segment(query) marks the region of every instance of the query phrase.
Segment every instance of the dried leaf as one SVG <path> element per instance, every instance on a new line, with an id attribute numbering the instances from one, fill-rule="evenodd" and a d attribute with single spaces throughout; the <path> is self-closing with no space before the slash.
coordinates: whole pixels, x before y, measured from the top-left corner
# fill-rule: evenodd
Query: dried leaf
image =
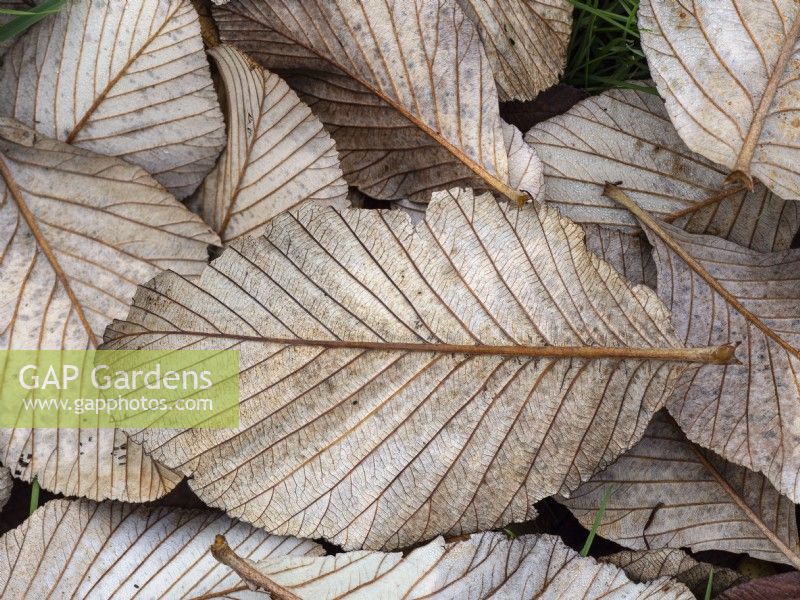
<path id="1" fill-rule="evenodd" d="M 800 595 L 800 572 L 790 572 L 754 580 L 726 591 L 716 600 L 796 600 Z"/>
<path id="2" fill-rule="evenodd" d="M 62 10 L 34 26 L 7 52 L 0 74 L 0 116 L 13 117 L 43 134 L 98 153 L 118 157 L 141 166 L 178 197 L 188 196 L 211 170 L 224 144 L 224 125 L 203 48 L 197 15 L 189 0 L 143 0 L 136 2 L 94 2 L 70 0 Z"/>
<path id="3" fill-rule="evenodd" d="M 510 541 L 501 533 L 485 533 L 472 536 L 466 540 L 447 544 L 441 537 L 405 556 L 401 554 L 359 551 L 323 557 L 290 557 L 265 559 L 253 565 L 242 561 L 220 539 L 211 550 L 219 559 L 233 567 L 248 583 L 266 589 L 262 584 L 277 584 L 299 599 L 315 600 L 324 598 L 392 600 L 397 598 L 437 600 L 471 598 L 478 600 L 489 598 L 597 599 L 606 598 L 633 600 L 694 600 L 686 586 L 663 577 L 647 585 L 629 582 L 622 570 L 607 564 L 598 564 L 593 558 L 583 558 L 554 536 L 524 536 Z"/>
<path id="4" fill-rule="evenodd" d="M 228 126 L 228 144 L 217 166 L 205 180 L 200 192 L 200 201 L 204 218 L 217 232 L 225 244 L 243 235 L 261 233 L 265 225 L 276 215 L 299 205 L 306 200 L 343 207 L 347 206 L 347 183 L 343 180 L 335 145 L 320 122 L 279 77 L 255 65 L 237 50 L 227 46 L 218 46 L 210 51 L 223 80 L 229 109 Z"/>
<path id="5" fill-rule="evenodd" d="M 672 310 L 672 319 L 678 334 L 687 344 L 741 342 L 740 364 L 718 369 L 701 368 L 685 374 L 667 406 L 691 440 L 713 450 L 725 458 L 765 474 L 780 492 L 797 502 L 800 498 L 800 384 L 797 374 L 800 370 L 800 330 L 800 275 L 796 266 L 800 260 L 800 249 L 762 254 L 712 236 L 693 235 L 654 220 L 630 202 L 631 207 L 643 223 L 652 244 L 658 272 L 658 294 Z"/>
<path id="6" fill-rule="evenodd" d="M 693 150 L 734 172 L 734 179 L 750 184 L 754 176 L 785 199 L 800 199 L 800 113 L 798 70 L 800 66 L 800 5 L 794 0 L 721 0 L 711 3 L 694 1 L 681 3 L 670 0 L 643 0 L 638 12 L 642 46 L 660 94 L 665 98 L 670 117 L 684 141 Z"/>
<path id="7" fill-rule="evenodd" d="M 565 68 L 572 21 L 573 5 L 567 0 L 458 0 L 459 5 L 476 26 L 492 68 L 501 100 L 532 100 L 542 91 L 557 83 Z"/>
<path id="8" fill-rule="evenodd" d="M 253 561 L 280 556 L 320 556 L 324 551 L 313 542 L 270 535 L 209 510 L 188 510 L 165 507 L 140 507 L 114 502 L 96 503 L 85 500 L 53 500 L 37 510 L 25 523 L 2 536 L 3 557 L 0 563 L 0 593 L 7 598 L 74 598 L 104 600 L 110 598 L 117 600 L 132 598 L 163 599 L 191 598 L 207 594 L 218 593 L 227 598 L 264 598 L 261 594 L 243 591 L 227 595 L 224 591 L 239 587 L 239 578 L 214 560 L 206 550 L 216 534 L 223 533 L 239 554 Z"/>
<path id="9" fill-rule="evenodd" d="M 127 321 L 115 323 L 106 331 L 107 347 L 146 348 L 238 348 L 242 354 L 240 430 L 142 431 L 136 436 L 158 459 L 192 477 L 190 484 L 203 500 L 273 532 L 328 538 L 348 548 L 400 548 L 442 533 L 459 534 L 531 518 L 535 500 L 573 488 L 635 443 L 670 388 L 682 365 L 662 359 L 709 359 L 708 350 L 678 348 L 669 330 L 667 313 L 648 288 L 631 288 L 612 269 L 585 250 L 579 228 L 546 207 L 499 205 L 491 196 L 456 190 L 438 194 L 415 230 L 404 215 L 389 211 L 305 208 L 274 218 L 264 237 L 239 240 L 206 270 L 197 286 L 173 274 L 164 274 L 140 289 Z"/>
<path id="10" fill-rule="evenodd" d="M 713 568 L 712 589 L 712 598 L 727 589 L 747 580 L 735 571 L 727 568 L 715 567 L 708 563 L 697 561 L 680 549 L 662 549 L 658 550 L 623 551 L 602 557 L 600 561 L 621 567 L 632 581 L 646 582 L 665 577 L 669 577 L 685 585 L 699 598 L 704 598 L 710 574 Z"/>
<path id="11" fill-rule="evenodd" d="M 267 67 L 280 73 L 325 124 L 336 141 L 347 181 L 373 198 L 428 200 L 431 190 L 458 185 L 488 187 L 512 199 L 524 200 L 509 181 L 510 175 L 492 70 L 474 26 L 453 0 L 385 3 L 372 0 L 239 0 L 213 10 L 223 41 L 237 46 Z M 540 175 L 532 195 L 538 194 Z"/>
<path id="12" fill-rule="evenodd" d="M 197 217 L 189 212 L 139 167 L 42 137 L 18 123 L 0 117 L 0 239 L 4 239 L 4 251 L 0 257 L 0 349 L 83 349 L 93 347 L 110 321 L 125 315 L 137 284 L 145 282 L 163 269 L 171 269 L 190 277 L 199 274 L 206 264 L 208 245 L 220 243 L 217 236 Z M 69 495 L 84 495 L 99 499 L 109 497 L 134 501 L 150 500 L 173 488 L 179 477 L 143 455 L 139 446 L 127 443 L 126 435 L 107 429 L 13 429 L 0 429 L 0 461 L 11 468 L 15 476 L 30 480 L 37 474 L 42 487 Z"/>
<path id="13" fill-rule="evenodd" d="M 576 104 L 569 112 L 537 125 L 526 134 L 525 139 L 534 146 L 544 165 L 546 186 L 545 199 L 554 204 L 567 216 L 581 223 L 597 224 L 614 227 L 628 227 L 637 225 L 630 214 L 612 201 L 601 196 L 605 181 L 616 182 L 639 205 L 652 214 L 664 218 L 682 211 L 691 211 L 674 222 L 692 233 L 707 233 L 723 237 L 760 251 L 784 250 L 789 247 L 800 226 L 800 205 L 780 199 L 760 184 L 749 192 L 733 186 L 725 187 L 726 171 L 689 150 L 681 140 L 668 118 L 663 101 L 652 95 L 632 90 L 612 90 Z M 715 197 L 720 200 L 701 208 L 704 201 Z"/>
<path id="14" fill-rule="evenodd" d="M 778 492 L 763 476 L 726 461 L 690 442 L 668 416 L 659 414 L 653 419 L 641 441 L 609 468 L 595 476 L 562 501 L 586 527 L 590 526 L 600 499 L 610 485 L 615 489 L 607 504 L 598 534 L 633 549 L 688 548 L 697 551 L 716 549 L 748 554 L 765 560 L 800 565 L 797 527 L 792 503 Z"/>

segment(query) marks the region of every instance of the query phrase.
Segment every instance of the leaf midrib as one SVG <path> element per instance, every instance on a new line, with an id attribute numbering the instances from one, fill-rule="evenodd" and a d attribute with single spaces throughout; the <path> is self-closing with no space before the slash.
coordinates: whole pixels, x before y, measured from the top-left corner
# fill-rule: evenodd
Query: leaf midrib
<path id="1" fill-rule="evenodd" d="M 7 164 L 4 156 L 0 153 L 0 173 L 12 197 L 17 205 L 19 211 L 32 233 L 39 247 L 45 255 L 55 273 L 57 278 L 63 287 L 81 322 L 89 337 L 91 343 L 94 347 L 98 347 L 98 340 L 72 287 L 52 248 L 37 223 L 34 215 L 26 203 L 21 191 L 17 185 Z"/>
<path id="2" fill-rule="evenodd" d="M 635 359 L 714 364 L 726 364 L 733 359 L 733 345 L 691 348 L 675 347 L 662 347 L 640 348 L 603 346 L 513 345 L 461 344 L 396 342 L 360 340 L 284 338 L 279 337 L 185 330 L 148 330 L 147 334 L 168 336 L 179 335 L 293 346 L 319 347 L 337 349 L 354 349 L 374 351 L 390 351 L 476 355 L 511 356 L 534 358 L 579 358 L 591 360 L 604 359 Z M 115 332 L 114 341 L 124 338 L 137 337 L 143 333 L 138 331 L 134 333 Z"/>

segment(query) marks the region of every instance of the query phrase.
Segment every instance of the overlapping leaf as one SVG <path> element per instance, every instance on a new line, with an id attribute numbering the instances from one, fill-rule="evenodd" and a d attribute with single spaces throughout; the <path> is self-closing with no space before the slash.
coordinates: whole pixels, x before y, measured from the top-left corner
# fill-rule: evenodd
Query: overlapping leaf
<path id="1" fill-rule="evenodd" d="M 591 558 L 583 558 L 554 536 L 525 536 L 509 541 L 502 533 L 484 533 L 465 540 L 447 544 L 441 537 L 405 556 L 399 553 L 353 552 L 324 557 L 301 557 L 269 558 L 252 565 L 241 560 L 221 544 L 215 544 L 214 552 L 236 569 L 245 581 L 263 589 L 259 584 L 276 584 L 302 600 L 325 598 L 390 600 L 398 598 L 417 599 L 426 598 L 438 600 L 468 598 L 479 600 L 490 598 L 535 598 L 588 600 L 613 597 L 622 600 L 692 600 L 693 596 L 684 585 L 664 578 L 645 584 L 635 584 L 628 580 L 622 570 L 607 564 L 598 564 Z"/>
<path id="2" fill-rule="evenodd" d="M 0 116 L 13 117 L 45 135 L 102 154 L 116 156 L 141 166 L 177 196 L 184 197 L 194 191 L 213 166 L 224 143 L 224 126 L 202 44 L 197 15 L 189 0 L 143 0 L 136 2 L 94 2 L 70 0 L 64 9 L 35 25 L 7 52 L 0 74 Z"/>
<path id="3" fill-rule="evenodd" d="M 275 215 L 309 201 L 343 207 L 347 205 L 347 183 L 343 180 L 335 145 L 320 122 L 279 77 L 257 66 L 235 49 L 227 46 L 218 46 L 210 51 L 224 83 L 229 113 L 228 124 L 228 144 L 217 166 L 204 182 L 199 195 L 203 217 L 218 233 L 225 243 L 247 234 L 258 234 Z"/>
<path id="4" fill-rule="evenodd" d="M 98 504 L 85 500 L 52 500 L 39 509 L 24 524 L 2 536 L 2 559 L 0 563 L 0 595 L 5 598 L 74 598 L 103 600 L 136 598 L 159 599 L 193 598 L 206 594 L 239 599 L 264 597 L 246 590 L 225 593 L 238 585 L 240 579 L 208 554 L 208 547 L 216 534 L 224 534 L 236 551 L 247 559 L 258 560 L 281 556 L 320 556 L 324 551 L 313 542 L 270 535 L 209 510 L 187 510 L 164 507 L 151 508 L 113 502 Z"/>
<path id="5" fill-rule="evenodd" d="M 458 0 L 460 6 L 476 26 L 493 70 L 499 94 L 501 100 L 519 99 L 532 100 L 542 91 L 556 84 L 564 71 L 572 21 L 572 5 L 566 0 Z"/>
<path id="6" fill-rule="evenodd" d="M 795 600 L 800 594 L 800 572 L 791 572 L 757 579 L 732 588 L 720 596 L 717 600 Z"/>
<path id="7" fill-rule="evenodd" d="M 546 186 L 545 197 L 566 215 L 580 223 L 619 227 L 636 226 L 633 217 L 620 206 L 601 196 L 605 181 L 616 182 L 638 204 L 650 213 L 664 218 L 688 211 L 674 223 L 691 232 L 714 234 L 760 251 L 787 250 L 800 226 L 800 208 L 792 201 L 784 201 L 758 183 L 750 193 L 738 186 L 725 186 L 726 171 L 688 149 L 669 120 L 662 100 L 656 96 L 632 90 L 612 90 L 578 103 L 568 112 L 537 125 L 526 134 L 525 139 L 534 146 L 544 165 Z M 704 200 L 719 198 L 702 208 Z"/>
<path id="8" fill-rule="evenodd" d="M 629 287 L 615 271 L 585 250 L 580 229 L 548 207 L 518 209 L 466 191 L 441 193 L 416 229 L 398 212 L 306 209 L 274 218 L 264 238 L 239 240 L 205 271 L 198 286 L 169 273 L 141 288 L 127 321 L 115 323 L 106 333 L 109 348 L 239 348 L 242 358 L 241 428 L 237 431 L 143 431 L 136 435 L 156 458 L 192 477 L 191 484 L 202 500 L 274 532 L 329 538 L 348 548 L 400 547 L 441 534 L 473 531 L 531 517 L 535 500 L 573 488 L 634 444 L 672 386 L 680 364 L 665 359 L 709 358 L 708 350 L 681 350 L 670 333 L 667 314 L 650 289 Z"/>
<path id="9" fill-rule="evenodd" d="M 427 200 L 431 190 L 460 184 L 491 188 L 515 200 L 520 196 L 509 184 L 510 177 L 492 71 L 476 30 L 454 0 L 388 3 L 372 0 L 281 0 L 276 2 L 237 0 L 214 10 L 222 41 L 238 46 L 267 67 L 278 71 L 312 108 L 335 138 L 346 179 L 374 198 Z"/>
<path id="10" fill-rule="evenodd" d="M 0 262 L 0 347 L 8 349 L 82 349 L 94 347 L 109 321 L 124 316 L 137 285 L 146 281 L 165 268 L 195 277 L 206 265 L 208 245 L 220 243 L 218 237 L 197 217 L 189 212 L 140 168 L 39 136 L 16 122 L 0 118 L 0 228 L 3 247 Z M 145 457 L 137 444 L 128 444 L 126 435 L 112 430 L 0 429 L 0 460 L 18 476 L 29 480 L 36 474 L 44 487 L 67 494 L 138 501 L 156 498 L 175 485 L 178 476 Z"/>
<path id="11" fill-rule="evenodd" d="M 716 452 L 727 459 L 765 474 L 779 490 L 795 502 L 800 498 L 800 399 L 800 354 L 800 276 L 797 266 L 800 261 L 800 250 L 761 254 L 712 236 L 692 235 L 664 224 L 661 229 L 669 243 L 648 228 L 658 272 L 658 294 L 672 310 L 672 319 L 679 336 L 688 344 L 703 343 L 742 342 L 738 355 L 742 363 L 715 370 L 702 368 L 684 376 L 668 407 L 690 439 Z"/>
<path id="12" fill-rule="evenodd" d="M 13 484 L 13 479 L 10 472 L 7 468 L 0 468 L 0 508 L 4 507 L 11 495 Z"/>
<path id="13" fill-rule="evenodd" d="M 708 563 L 699 562 L 680 549 L 662 549 L 658 550 L 623 551 L 601 557 L 600 561 L 621 567 L 631 580 L 641 582 L 666 577 L 674 579 L 685 585 L 699 598 L 704 598 L 710 575 L 713 570 L 712 581 L 712 598 L 730 587 L 742 583 L 745 578 L 735 571 L 725 568 L 715 567 Z"/>
<path id="14" fill-rule="evenodd" d="M 797 74 L 800 67 L 800 5 L 794 0 L 732 0 L 675 2 L 671 0 L 643 0 L 638 11 L 642 45 L 652 74 L 678 132 L 691 149 L 728 168 L 740 181 L 749 182 L 754 176 L 785 199 L 800 199 L 800 79 Z"/>
<path id="15" fill-rule="evenodd" d="M 610 486 L 614 489 L 597 533 L 633 549 L 678 548 L 688 547 L 695 551 L 718 549 L 739 553 L 744 552 L 761 559 L 800 565 L 797 527 L 792 503 L 778 492 L 763 476 L 723 460 L 691 443 L 667 416 L 657 415 L 650 424 L 642 440 L 608 469 L 598 474 L 563 501 L 585 526 L 591 526 L 599 502 Z"/>
<path id="16" fill-rule="evenodd" d="M 610 264 L 629 281 L 636 284 L 643 284 L 655 289 L 656 285 L 656 270 L 651 251 L 651 247 L 644 236 L 619 229 L 600 226 L 593 224 L 585 224 L 583 228 L 585 232 L 587 248 Z"/>

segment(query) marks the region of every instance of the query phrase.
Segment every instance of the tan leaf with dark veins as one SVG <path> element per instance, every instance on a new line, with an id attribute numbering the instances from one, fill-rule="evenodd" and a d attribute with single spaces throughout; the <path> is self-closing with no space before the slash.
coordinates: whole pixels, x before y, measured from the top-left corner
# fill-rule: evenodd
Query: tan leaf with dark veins
<path id="1" fill-rule="evenodd" d="M 655 220 L 617 189 L 610 189 L 609 194 L 629 208 L 642 223 L 653 246 L 658 273 L 658 294 L 670 308 L 677 334 L 686 344 L 742 342 L 737 354 L 742 364 L 731 364 L 719 369 L 700 368 L 684 375 L 668 404 L 669 410 L 689 438 L 729 460 L 765 474 L 777 489 L 794 501 L 800 499 L 800 356 L 800 250 L 760 253 L 713 236 L 694 235 Z"/>
<path id="2" fill-rule="evenodd" d="M 641 441 L 612 465 L 581 486 L 567 498 L 559 500 L 571 510 L 586 528 L 590 528 L 603 495 L 613 487 L 598 534 L 632 549 L 689 548 L 694 551 L 717 550 L 748 554 L 761 559 L 800 566 L 797 526 L 791 501 L 778 493 L 763 475 L 726 461 L 689 441 L 667 414 L 659 413 L 649 425 Z"/>
<path id="3" fill-rule="evenodd" d="M 638 11 L 642 47 L 661 96 L 665 98 L 668 112 L 680 135 L 691 149 L 727 168 L 733 179 L 751 185 L 754 177 L 785 199 L 800 199 L 800 36 L 800 4 L 794 0 L 729 0 L 703 1 L 643 0 Z"/>
<path id="4" fill-rule="evenodd" d="M 565 215 L 579 223 L 638 230 L 636 221 L 627 211 L 601 195 L 605 181 L 614 182 L 645 210 L 663 219 L 674 219 L 674 224 L 694 233 L 706 233 L 722 237 L 759 251 L 787 250 L 800 226 L 800 205 L 780 198 L 758 183 L 750 193 L 735 185 L 725 185 L 727 171 L 688 149 L 670 121 L 663 101 L 656 96 L 638 91 L 621 89 L 608 91 L 575 104 L 569 111 L 534 126 L 525 136 L 542 160 L 545 178 L 544 199 L 558 207 Z"/>
<path id="5" fill-rule="evenodd" d="M 239 554 L 251 560 L 290 556 L 320 556 L 324 550 L 311 541 L 275 536 L 230 519 L 213 510 L 190 510 L 168 507 L 137 506 L 115 502 L 96 503 L 86 500 L 59 499 L 48 502 L 17 528 L 0 537 L 0 595 L 4 598 L 79 598 L 85 600 L 124 600 L 138 598 L 171 600 L 196 598 L 205 595 L 241 600 L 257 600 L 264 595 L 241 588 L 239 577 L 213 559 L 207 551 L 216 534 L 224 534 Z"/>
<path id="6" fill-rule="evenodd" d="M 437 536 L 483 530 L 532 517 L 537 499 L 573 489 L 636 442 L 687 360 L 725 361 L 731 348 L 685 349 L 672 337 L 668 314 L 650 289 L 630 286 L 616 272 L 585 249 L 580 229 L 546 206 L 518 208 L 462 189 L 439 194 L 415 229 L 405 215 L 392 211 L 304 208 L 275 217 L 263 237 L 239 239 L 205 271 L 198 285 L 167 272 L 140 289 L 127 320 L 115 323 L 106 331 L 107 348 L 232 348 L 241 350 L 241 427 L 237 430 L 140 431 L 134 435 L 157 459 L 191 477 L 190 485 L 204 501 L 276 533 L 327 538 L 347 548 L 398 548 Z"/>
<path id="7" fill-rule="evenodd" d="M 320 118 L 336 141 L 346 179 L 369 196 L 380 199 L 428 200 L 431 191 L 460 185 L 491 189 L 515 201 L 524 199 L 509 181 L 510 175 L 492 71 L 477 31 L 454 0 L 386 3 L 378 0 L 239 0 L 214 9 L 222 41 L 239 47 L 266 67 L 281 74 Z M 537 178 L 537 188 L 530 190 L 536 197 L 540 186 Z"/>
<path id="8" fill-rule="evenodd" d="M 312 600 L 321 598 L 386 600 L 405 599 L 453 600 L 467 598 L 478 600 L 493 598 L 515 599 L 524 598 L 591 600 L 609 599 L 624 600 L 693 600 L 694 596 L 684 585 L 665 577 L 643 584 L 632 583 L 621 569 L 580 556 L 553 535 L 526 535 L 510 541 L 501 533 L 491 532 L 472 535 L 467 540 L 447 543 L 441 537 L 407 554 L 358 551 L 322 557 L 290 557 L 271 558 L 253 563 L 244 560 L 228 547 L 224 539 L 218 539 L 212 547 L 212 553 L 222 562 L 230 566 L 248 583 L 257 589 L 274 590 L 273 597 Z"/>
<path id="9" fill-rule="evenodd" d="M 137 286 L 166 268 L 194 278 L 206 266 L 209 245 L 219 245 L 219 238 L 139 167 L 43 137 L 12 120 L 0 119 L 0 349 L 58 349 L 81 350 L 95 347 L 108 323 L 125 315 Z M 143 454 L 140 445 L 129 442 L 123 432 L 110 429 L 16 429 L 0 429 L 0 462 L 12 469 L 14 476 L 30 481 L 35 475 L 44 488 L 69 495 L 144 501 L 160 497 L 175 485 L 180 477 Z"/>
<path id="10" fill-rule="evenodd" d="M 139 0 L 135 2 L 68 0 L 59 12 L 49 16 L 20 36 L 4 57 L 0 75 L 0 116 L 15 118 L 44 135 L 102 154 L 119 157 L 143 168 L 180 199 L 192 193 L 215 163 L 225 141 L 224 126 L 203 46 L 197 14 L 189 0 Z"/>
<path id="11" fill-rule="evenodd" d="M 565 68 L 572 21 L 573 6 L 566 0 L 458 0 L 461 7 L 477 28 L 493 71 L 501 100 L 533 100 L 539 93 L 557 83 Z"/>
<path id="12" fill-rule="evenodd" d="M 347 184 L 343 179 L 334 143 L 319 121 L 280 77 L 261 68 L 233 47 L 217 46 L 210 51 L 224 83 L 229 114 L 228 123 L 228 144 L 214 170 L 205 180 L 200 189 L 199 200 L 204 218 L 227 243 L 243 235 L 258 235 L 275 215 L 308 201 L 345 208 L 347 201 Z"/>

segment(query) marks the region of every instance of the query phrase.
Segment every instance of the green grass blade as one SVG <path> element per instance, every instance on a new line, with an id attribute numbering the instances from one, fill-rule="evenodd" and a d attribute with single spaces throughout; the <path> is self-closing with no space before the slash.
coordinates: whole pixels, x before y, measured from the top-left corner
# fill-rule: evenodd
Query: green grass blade
<path id="1" fill-rule="evenodd" d="M 708 579 L 704 597 L 705 600 L 711 600 L 712 593 L 713 577 L 713 567 L 711 567 Z"/>
<path id="2" fill-rule="evenodd" d="M 0 42 L 5 41 L 21 33 L 45 17 L 61 10 L 67 0 L 46 0 L 45 2 L 27 11 L 20 11 L 30 13 L 18 16 L 5 25 L 0 26 Z M 15 14 L 6 10 L 4 14 Z"/>
<path id="3" fill-rule="evenodd" d="M 40 487 L 38 483 L 38 480 L 35 476 L 32 482 L 31 496 L 30 501 L 29 514 L 31 514 L 38 508 L 39 504 L 39 499 Z"/>
<path id="4" fill-rule="evenodd" d="M 580 552 L 580 556 L 587 557 L 591 547 L 606 510 L 606 506 L 614 490 L 613 487 L 609 487 L 604 494 L 602 498 L 598 509 L 595 514 L 594 520 L 590 531 L 585 543 Z"/>

